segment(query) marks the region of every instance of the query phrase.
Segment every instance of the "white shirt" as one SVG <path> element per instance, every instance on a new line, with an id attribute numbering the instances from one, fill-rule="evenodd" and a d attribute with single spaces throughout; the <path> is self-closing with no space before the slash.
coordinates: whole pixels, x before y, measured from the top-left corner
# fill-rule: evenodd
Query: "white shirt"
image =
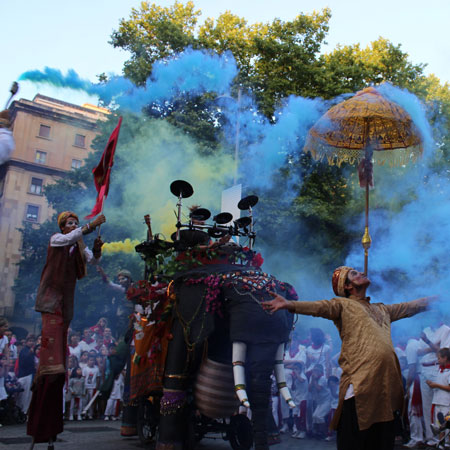
<path id="1" fill-rule="evenodd" d="M 90 343 L 88 344 L 86 341 L 82 340 L 81 340 L 79 344 L 81 350 L 80 355 L 81 353 L 81 352 L 88 351 L 95 349 L 96 345 L 96 341 L 94 340 Z"/>
<path id="2" fill-rule="evenodd" d="M 86 366 L 86 367 L 82 369 L 82 374 L 85 378 L 85 388 L 88 389 L 93 389 L 97 387 L 97 383 L 96 382 L 97 378 L 99 375 L 99 369 L 97 366 L 91 367 Z"/>
<path id="3" fill-rule="evenodd" d="M 1 338 L 0 339 L 0 355 L 3 354 L 7 346 L 9 341 L 7 336 L 5 335 Z"/>
<path id="4" fill-rule="evenodd" d="M 82 347 L 80 343 L 75 347 L 70 346 L 68 346 L 70 354 L 76 356 L 78 361 L 80 360 L 81 350 L 82 352 Z"/>
<path id="5" fill-rule="evenodd" d="M 416 339 L 409 339 L 405 351 L 408 366 L 411 365 L 416 365 L 416 373 L 420 373 L 421 371 L 421 364 L 419 364 L 419 359 L 418 352 L 419 348 L 423 345 Z"/>
<path id="6" fill-rule="evenodd" d="M 12 132 L 5 128 L 0 128 L 0 165 L 4 163 L 9 160 L 11 155 L 15 148 L 15 143 L 13 137 Z"/>
<path id="7" fill-rule="evenodd" d="M 78 240 L 82 239 L 82 228 L 80 227 L 66 234 L 61 233 L 57 233 L 51 236 L 50 241 L 50 246 L 55 247 L 71 246 L 69 252 L 72 253 Z M 86 258 L 86 262 L 89 263 L 96 264 L 100 259 L 93 258 L 93 254 L 89 248 L 85 247 L 84 250 L 84 254 Z"/>
<path id="8" fill-rule="evenodd" d="M 316 349 L 309 345 L 306 349 L 306 354 L 308 363 L 307 372 L 313 369 L 316 364 L 321 364 L 325 372 L 326 369 L 326 364 L 329 359 L 329 354 L 331 350 L 329 345 L 323 344 L 322 346 Z"/>
<path id="9" fill-rule="evenodd" d="M 437 405 L 450 406 L 450 392 L 438 388 L 434 388 L 433 397 L 432 403 Z M 445 369 L 441 372 L 440 370 L 436 376 L 435 382 L 440 385 L 449 386 L 450 384 L 450 369 Z"/>

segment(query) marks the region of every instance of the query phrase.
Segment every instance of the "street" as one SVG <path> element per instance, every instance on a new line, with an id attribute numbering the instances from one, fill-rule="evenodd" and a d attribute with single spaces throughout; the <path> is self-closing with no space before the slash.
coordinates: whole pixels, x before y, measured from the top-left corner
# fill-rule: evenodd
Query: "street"
<path id="1" fill-rule="evenodd" d="M 110 422 L 95 420 L 94 421 L 72 422 L 66 422 L 64 431 L 55 444 L 55 450 L 63 449 L 72 450 L 109 450 L 113 449 L 128 450 L 143 449 L 137 437 L 129 438 L 124 438 L 119 435 L 120 429 L 120 421 Z M 26 425 L 14 425 L 12 426 L 4 426 L 0 428 L 0 450 L 28 450 L 32 439 L 26 435 Z M 335 448 L 335 442 L 325 442 L 309 439 L 300 440 L 294 439 L 287 435 L 282 435 L 282 443 L 271 447 L 275 450 L 300 449 L 311 450 L 330 450 Z M 231 449 L 231 446 L 218 435 L 204 438 L 197 446 L 197 450 L 222 450 Z M 47 444 L 36 444 L 34 450 L 47 450 Z"/>
<path id="2" fill-rule="evenodd" d="M 55 450 L 115 450 L 135 450 L 144 448 L 137 437 L 127 438 L 120 437 L 120 421 L 109 421 L 93 420 L 95 421 L 71 422 L 66 422 L 64 432 L 58 436 L 58 440 L 55 444 Z M 32 439 L 26 435 L 26 425 L 14 425 L 12 426 L 4 426 L 0 428 L 0 450 L 28 450 Z M 281 443 L 270 447 L 274 450 L 303 449 L 308 450 L 329 450 L 337 448 L 335 442 L 327 442 L 310 439 L 301 440 L 292 438 L 284 433 Z M 232 448 L 228 442 L 224 441 L 220 435 L 207 436 L 197 445 L 196 450 L 227 450 Z M 47 444 L 36 444 L 34 450 L 47 450 Z M 400 449 L 400 445 L 395 448 Z"/>

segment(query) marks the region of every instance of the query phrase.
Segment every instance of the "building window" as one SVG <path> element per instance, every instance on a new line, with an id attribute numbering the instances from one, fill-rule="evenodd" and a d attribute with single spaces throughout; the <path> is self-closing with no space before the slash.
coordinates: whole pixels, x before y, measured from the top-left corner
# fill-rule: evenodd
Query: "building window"
<path id="1" fill-rule="evenodd" d="M 27 205 L 26 214 L 26 220 L 32 222 L 38 222 L 39 206 L 31 205 Z"/>
<path id="2" fill-rule="evenodd" d="M 85 142 L 86 138 L 84 135 L 76 134 L 75 137 L 75 141 L 74 145 L 78 147 L 85 148 Z"/>
<path id="3" fill-rule="evenodd" d="M 30 189 L 30 193 L 40 195 L 42 195 L 43 180 L 39 178 L 32 177 L 31 182 Z"/>
<path id="4" fill-rule="evenodd" d="M 50 137 L 50 131 L 51 127 L 50 126 L 42 125 L 41 123 L 39 131 L 39 136 L 45 138 L 49 139 Z"/>
<path id="5" fill-rule="evenodd" d="M 71 168 L 73 169 L 77 169 L 81 167 L 81 161 L 76 159 L 72 159 L 72 161 Z"/>
<path id="6" fill-rule="evenodd" d="M 37 150 L 36 153 L 35 162 L 39 164 L 46 164 L 46 158 L 47 154 L 48 153 Z"/>

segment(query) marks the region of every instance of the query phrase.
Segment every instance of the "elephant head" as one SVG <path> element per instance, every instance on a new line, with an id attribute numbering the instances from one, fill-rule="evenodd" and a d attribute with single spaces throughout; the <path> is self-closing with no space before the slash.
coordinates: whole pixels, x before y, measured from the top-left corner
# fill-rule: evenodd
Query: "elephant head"
<path id="1" fill-rule="evenodd" d="M 289 284 L 284 283 L 254 267 L 225 264 L 213 264 L 200 267 L 180 274 L 174 278 L 172 289 L 175 295 L 172 331 L 173 338 L 169 344 L 166 361 L 158 448 L 183 448 L 187 419 L 185 410 L 186 394 L 192 385 L 194 376 L 198 369 L 205 352 L 205 343 L 208 342 L 207 351 L 209 358 L 220 363 L 233 364 L 235 390 L 241 404 L 251 408 L 255 449 L 262 450 L 268 449 L 266 427 L 270 396 L 270 377 L 274 369 L 281 394 L 294 407 L 285 382 L 283 364 L 284 344 L 288 341 L 293 323 L 293 315 L 284 310 L 271 314 L 262 308 L 261 303 L 272 298 L 270 292 L 277 292 L 292 300 L 296 300 L 296 292 Z"/>

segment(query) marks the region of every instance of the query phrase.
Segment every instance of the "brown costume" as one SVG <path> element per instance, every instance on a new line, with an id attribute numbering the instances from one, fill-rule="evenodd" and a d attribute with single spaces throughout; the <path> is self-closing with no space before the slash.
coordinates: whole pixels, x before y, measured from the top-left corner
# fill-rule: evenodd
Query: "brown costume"
<path id="1" fill-rule="evenodd" d="M 76 280 L 85 276 L 86 270 L 85 246 L 81 238 L 82 229 L 74 230 L 76 242 L 64 244 L 52 245 L 52 239 L 59 235 L 54 235 L 49 243 L 46 262 L 42 273 L 35 304 L 35 310 L 42 313 L 42 339 L 39 366 L 33 386 L 33 395 L 28 414 L 27 434 L 31 435 L 36 443 L 48 441 L 63 431 L 63 417 L 62 408 L 63 404 L 62 391 L 65 380 L 65 376 L 67 352 L 67 330 L 73 317 L 74 295 Z M 63 231 L 67 218 L 72 217 L 79 221 L 75 213 L 68 211 L 59 215 L 58 224 Z"/>
<path id="2" fill-rule="evenodd" d="M 394 417 L 393 412 L 402 408 L 403 400 L 403 389 L 400 366 L 391 341 L 390 328 L 391 322 L 414 315 L 425 310 L 428 302 L 422 299 L 404 303 L 386 305 L 381 303 L 371 304 L 368 299 L 360 299 L 341 297 L 336 297 L 329 301 L 325 300 L 309 302 L 293 302 L 293 309 L 294 313 L 321 317 L 332 320 L 338 329 L 342 342 L 339 363 L 343 371 L 340 384 L 339 404 L 331 425 L 335 430 L 338 424 L 345 395 L 350 384 L 354 387 L 357 416 L 360 430 L 368 429 L 373 423 L 392 421 Z"/>

